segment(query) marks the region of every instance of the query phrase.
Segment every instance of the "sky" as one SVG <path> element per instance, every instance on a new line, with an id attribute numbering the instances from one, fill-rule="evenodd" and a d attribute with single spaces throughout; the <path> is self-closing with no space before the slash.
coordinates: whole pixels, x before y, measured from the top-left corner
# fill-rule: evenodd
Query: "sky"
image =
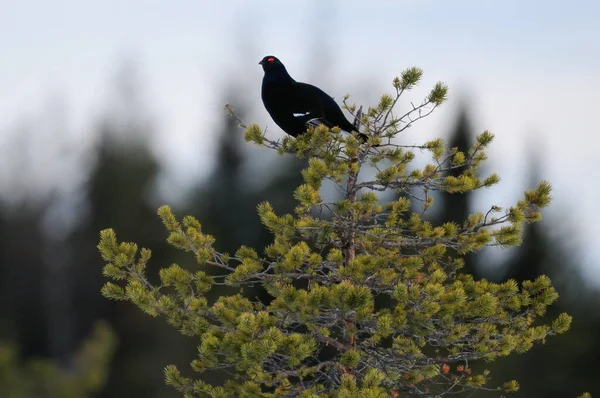
<path id="1" fill-rule="evenodd" d="M 478 197 L 483 210 L 494 204 L 505 206 L 515 202 L 530 177 L 525 173 L 533 157 L 542 160 L 540 177 L 552 181 L 555 197 L 547 227 L 558 224 L 557 231 L 576 231 L 563 238 L 574 241 L 582 247 L 582 267 L 589 280 L 600 284 L 600 216 L 596 208 L 600 193 L 593 171 L 600 141 L 596 114 L 600 89 L 600 3 L 596 1 L 449 1 L 445 0 L 385 1 L 223 1 L 85 0 L 0 0 L 0 48 L 4 51 L 0 68 L 0 158 L 14 152 L 10 141 L 28 119 L 46 120 L 57 108 L 62 110 L 63 122 L 74 145 L 90 145 L 90 121 L 101 116 L 111 98 L 111 82 L 123 63 L 134 64 L 141 82 L 139 99 L 158 128 L 147 137 L 156 153 L 168 167 L 170 179 L 183 186 L 206 175 L 214 158 L 215 130 L 223 118 L 222 106 L 227 101 L 235 108 L 237 98 L 255 98 L 246 121 L 267 126 L 274 138 L 282 135 L 261 106 L 259 94 L 262 71 L 257 63 L 266 53 L 278 56 L 296 79 L 318 85 L 337 99 L 349 93 L 357 104 L 374 104 L 379 94 L 389 91 L 392 78 L 413 64 L 424 69 L 426 78 L 408 99 L 419 101 L 434 82 L 441 80 L 450 85 L 450 99 L 441 109 L 398 139 L 413 144 L 448 133 L 461 103 L 468 105 L 475 131 L 491 130 L 497 137 L 489 153 L 489 169 L 499 173 L 503 183 Z M 46 182 L 64 174 L 68 166 L 57 165 L 56 158 L 36 156 L 35 168 Z M 52 144 L 52 130 L 36 150 L 43 154 Z M 224 85 L 230 87 L 228 98 L 222 96 Z"/>

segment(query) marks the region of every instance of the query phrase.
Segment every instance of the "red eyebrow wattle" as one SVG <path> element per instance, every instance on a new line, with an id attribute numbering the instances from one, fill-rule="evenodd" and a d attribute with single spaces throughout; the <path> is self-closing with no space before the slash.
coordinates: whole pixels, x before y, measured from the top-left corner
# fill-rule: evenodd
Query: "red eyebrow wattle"
<path id="1" fill-rule="evenodd" d="M 271 62 L 275 60 L 273 59 L 275 58 L 271 57 L 266 60 L 269 62 Z"/>

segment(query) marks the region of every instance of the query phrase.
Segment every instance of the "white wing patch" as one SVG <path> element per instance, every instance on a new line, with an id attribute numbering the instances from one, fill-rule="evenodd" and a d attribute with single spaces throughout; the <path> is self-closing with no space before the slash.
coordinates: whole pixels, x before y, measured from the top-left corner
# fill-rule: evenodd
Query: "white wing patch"
<path id="1" fill-rule="evenodd" d="M 296 117 L 301 117 L 310 115 L 311 112 L 306 112 L 304 113 L 293 113 L 293 116 Z"/>

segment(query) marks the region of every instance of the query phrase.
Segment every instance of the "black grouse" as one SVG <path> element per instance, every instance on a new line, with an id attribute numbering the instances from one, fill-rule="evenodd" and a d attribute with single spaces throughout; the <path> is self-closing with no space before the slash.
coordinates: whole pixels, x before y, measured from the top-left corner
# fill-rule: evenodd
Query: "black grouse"
<path id="1" fill-rule="evenodd" d="M 295 137 L 305 132 L 309 125 L 316 125 L 323 124 L 330 128 L 336 126 L 347 132 L 358 131 L 356 127 L 347 120 L 340 108 L 333 98 L 319 88 L 309 84 L 295 81 L 289 74 L 279 59 L 270 55 L 265 57 L 259 62 L 264 71 L 261 94 L 264 106 L 276 124 L 286 133 Z M 359 133 L 361 140 L 366 141 L 366 135 Z"/>

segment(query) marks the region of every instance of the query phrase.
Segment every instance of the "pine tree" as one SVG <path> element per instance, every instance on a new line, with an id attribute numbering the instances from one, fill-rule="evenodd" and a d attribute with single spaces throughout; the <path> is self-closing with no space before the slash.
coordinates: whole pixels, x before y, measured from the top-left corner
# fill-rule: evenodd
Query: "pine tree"
<path id="1" fill-rule="evenodd" d="M 269 242 L 270 237 L 257 219 L 255 209 L 256 205 L 267 198 L 271 203 L 276 202 L 274 206 L 282 211 L 292 211 L 294 207 L 294 198 L 286 198 L 284 194 L 295 188 L 303 180 L 299 174 L 302 163 L 295 159 L 287 159 L 279 164 L 277 170 L 270 170 L 270 174 L 261 176 L 261 186 L 257 188 L 248 182 L 248 169 L 252 169 L 251 156 L 265 156 L 265 150 L 261 148 L 249 148 L 255 151 L 245 151 L 243 138 L 239 134 L 239 128 L 235 120 L 225 115 L 216 152 L 217 154 L 216 164 L 206 183 L 204 183 L 193 192 L 186 210 L 199 215 L 206 227 L 213 230 L 220 250 L 233 251 L 241 245 L 251 245 L 261 251 Z M 247 107 L 242 105 L 237 108 L 239 112 Z M 227 94 L 235 91 L 229 88 Z"/>
<path id="2" fill-rule="evenodd" d="M 600 319 L 597 314 L 598 294 L 587 287 L 578 265 L 581 249 L 569 243 L 565 236 L 568 236 L 572 227 L 569 220 L 558 220 L 547 218 L 543 222 L 527 225 L 524 231 L 523 244 L 516 248 L 513 257 L 504 262 L 502 267 L 497 267 L 489 279 L 510 278 L 520 282 L 546 274 L 556 281 L 555 286 L 561 297 L 558 303 L 550 308 L 546 317 L 554 317 L 563 311 L 567 311 L 575 317 L 568 334 L 538 347 L 523 358 L 513 357 L 493 365 L 492 370 L 495 375 L 503 376 L 512 373 L 526 373 L 527 377 L 521 384 L 520 394 L 527 397 L 538 396 L 546 398 L 558 398 L 572 396 L 583 386 L 592 391 L 597 391 L 600 386 L 594 366 L 590 368 L 589 364 L 598 362 L 600 356 L 595 343 L 600 327 Z M 543 169 L 536 147 L 529 146 L 527 174 L 530 182 L 538 179 Z M 569 213 L 567 208 L 562 214 Z M 534 368 L 536 372 L 527 372 Z"/>
<path id="3" fill-rule="evenodd" d="M 277 214 L 267 201 L 258 206 L 259 219 L 274 237 L 262 254 L 244 245 L 231 254 L 216 251 L 215 240 L 192 215 L 178 220 L 167 205 L 157 211 L 168 232 L 167 242 L 194 257 L 198 266 L 187 269 L 175 263 L 159 270 L 160 283 L 154 284 L 145 272 L 152 252 L 133 243 L 119 242 L 112 228 L 101 231 L 99 248 L 105 262 L 104 275 L 113 280 L 105 284 L 101 292 L 110 299 L 130 301 L 151 316 L 162 316 L 183 334 L 200 339 L 197 354 L 190 367 L 201 375 L 198 379 L 183 375 L 174 365 L 165 367 L 166 382 L 188 397 L 359 397 L 439 396 L 464 391 L 517 391 L 518 381 L 489 386 L 489 371 L 476 372 L 470 365 L 477 360 L 491 361 L 514 352 L 523 353 L 552 335 L 567 331 L 572 317 L 562 313 L 548 323 L 538 322 L 558 295 L 545 275 L 519 285 L 513 280 L 497 284 L 462 273 L 463 256 L 489 245 L 512 246 L 520 243 L 524 224 L 540 221 L 540 209 L 549 204 L 551 187 L 545 180 L 505 211 L 493 205 L 487 212 L 469 214 L 465 220 L 435 225 L 422 217 L 433 204 L 432 191 L 460 194 L 493 186 L 500 181 L 496 173 L 483 178 L 476 176 L 494 136 L 485 130 L 468 151 L 446 150 L 441 138 L 418 145 L 401 145 L 392 140 L 447 100 L 447 86 L 438 82 L 421 103 L 400 114 L 393 112 L 400 99 L 421 80 L 422 70 L 410 67 L 393 80 L 393 95 L 386 94 L 359 119 L 369 141 L 361 144 L 355 135 L 344 135 L 338 128 L 313 127 L 297 139 L 270 140 L 258 125 L 246 126 L 245 139 L 283 154 L 292 153 L 310 162 L 302 174 L 304 181 L 292 194 L 298 203 L 292 214 Z M 344 196 L 330 204 L 322 199 L 318 191 L 326 180 L 335 184 Z M 243 289 L 260 284 L 270 295 L 268 302 L 243 296 Z M 214 385 L 201 374 L 217 369 L 228 371 L 230 379 L 222 385 Z M 240 293 L 225 294 L 212 301 L 206 295 L 216 286 L 236 287 Z M 433 160 L 423 168 L 409 169 L 418 152 L 428 152 Z M 387 191 L 407 194 L 383 206 L 376 193 Z M 369 166 L 378 170 L 373 178 L 361 179 L 361 171 Z M 378 309 L 375 301 L 385 297 L 391 304 Z M 423 211 L 411 212 L 411 201 L 418 203 Z M 347 105 L 348 112 L 356 113 L 355 105 Z"/>
<path id="4" fill-rule="evenodd" d="M 438 216 L 433 218 L 437 223 L 454 222 L 459 223 L 467 218 L 469 214 L 469 210 L 472 205 L 473 196 L 471 192 L 465 192 L 461 194 L 453 193 L 439 192 L 441 203 L 438 207 L 440 212 Z M 448 147 L 455 148 L 462 153 L 467 152 L 469 148 L 473 146 L 475 138 L 472 128 L 468 110 L 464 103 L 459 109 L 457 119 L 448 139 Z M 467 254 L 463 257 L 465 265 L 461 272 L 477 275 L 474 254 Z M 447 174 L 455 177 L 459 177 L 463 170 L 460 168 L 454 168 Z"/>
<path id="5" fill-rule="evenodd" d="M 39 357 L 23 361 L 14 345 L 0 341 L 0 397 L 21 398 L 31 398 L 36 397 L 59 398 L 69 397 L 80 398 L 95 396 L 103 387 L 106 381 L 110 363 L 115 347 L 115 339 L 114 332 L 105 322 L 97 322 L 94 326 L 92 333 L 84 340 L 76 352 L 71 355 L 67 365 L 56 359 L 43 358 Z"/>
<path id="6" fill-rule="evenodd" d="M 140 100 L 143 96 L 144 86 L 135 68 L 127 64 L 118 68 L 108 94 L 110 99 L 100 119 L 95 121 L 93 127 L 96 143 L 86 157 L 89 167 L 83 193 L 86 212 L 68 238 L 67 244 L 73 252 L 73 268 L 68 272 L 73 281 L 72 304 L 75 314 L 73 325 L 75 338 L 83 339 L 97 318 L 106 319 L 114 328 L 120 338 L 105 386 L 98 397 L 142 396 L 146 398 L 164 397 L 173 390 L 163 384 L 160 375 L 161 358 L 167 355 L 176 363 L 184 363 L 181 356 L 194 346 L 182 336 L 177 336 L 168 325 L 153 325 L 151 321 L 133 307 L 116 305 L 105 300 L 97 294 L 104 281 L 101 269 L 101 263 L 93 244 L 97 238 L 97 231 L 110 226 L 117 228 L 123 236 L 136 237 L 141 244 L 153 247 L 155 260 L 162 261 L 172 258 L 178 253 L 163 241 L 161 224 L 154 219 L 155 207 L 152 203 L 153 189 L 161 172 L 161 164 L 151 151 L 149 140 L 155 130 L 150 111 Z M 168 346 L 159 343 L 166 339 L 171 340 Z M 156 267 L 151 273 L 158 272 Z"/>

